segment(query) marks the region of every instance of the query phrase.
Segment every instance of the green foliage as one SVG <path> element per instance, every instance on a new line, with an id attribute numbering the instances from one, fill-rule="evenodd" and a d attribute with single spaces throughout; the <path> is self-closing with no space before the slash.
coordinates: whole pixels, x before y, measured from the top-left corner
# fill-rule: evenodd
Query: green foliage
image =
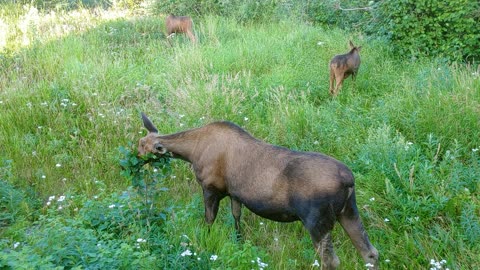
<path id="1" fill-rule="evenodd" d="M 132 187 L 140 189 L 140 191 L 147 190 L 151 187 L 155 187 L 158 184 L 157 179 L 163 179 L 171 173 L 170 160 L 171 157 L 168 154 L 162 157 L 158 157 L 151 153 L 141 156 L 138 155 L 137 149 L 131 150 L 134 146 L 130 141 L 128 148 L 121 146 L 119 150 L 123 156 L 120 159 L 120 165 L 122 169 L 121 175 L 131 181 Z M 148 164 L 151 164 L 148 170 L 144 166 Z"/>
<path id="2" fill-rule="evenodd" d="M 443 57 L 452 60 L 460 60 L 464 59 L 470 62 L 478 62 L 480 55 L 480 49 L 478 41 L 480 37 L 480 30 L 478 26 L 480 22 L 480 5 L 478 1 L 463 0 L 447 1 L 442 2 L 430 0 L 400 0 L 396 1 L 380 1 L 374 12 L 375 19 L 368 30 L 371 34 L 386 38 L 391 41 L 400 54 L 406 54 L 415 57 L 429 55 L 427 56 Z"/>
<path id="3" fill-rule="evenodd" d="M 244 209 L 242 216 L 244 243 L 237 244 L 228 199 L 222 200 L 216 222 L 211 226 L 205 224 L 201 189 L 189 165 L 181 161 L 156 160 L 161 163 L 152 167 L 151 159 L 138 157 L 133 144 L 144 133 L 138 111 L 146 111 L 164 134 L 201 126 L 215 120 L 232 120 L 261 140 L 298 150 L 323 152 L 345 162 L 356 175 L 356 195 L 361 215 L 372 242 L 381 252 L 381 269 L 425 269 L 432 261 L 446 260 L 450 269 L 479 268 L 478 231 L 480 160 L 480 125 L 478 118 L 480 98 L 479 68 L 426 58 L 416 61 L 404 60 L 383 41 L 363 39 L 362 35 L 300 21 L 285 14 L 302 14 L 304 10 L 281 0 L 274 11 L 285 21 L 267 20 L 241 24 L 236 19 L 217 16 L 196 17 L 195 24 L 200 43 L 193 45 L 180 39 L 169 45 L 161 33 L 164 21 L 158 16 L 133 17 L 115 11 L 31 12 L 42 23 L 27 29 L 28 44 L 22 44 L 22 33 L 8 39 L 0 70 L 0 161 L 1 192 L 8 195 L 1 202 L 2 223 L 0 246 L 0 268 L 11 269 L 99 268 L 138 269 L 250 269 L 259 267 L 257 259 L 275 269 L 310 269 L 317 258 L 309 236 L 300 222 L 286 224 L 266 220 Z M 349 38 L 362 44 L 362 65 L 356 81 L 347 80 L 339 96 L 333 100 L 328 93 L 328 62 L 333 55 L 346 51 Z M 365 265 L 339 225 L 333 232 L 335 249 L 345 269 L 362 269 Z M 21 8 L 2 13 L 9 32 L 21 21 L 32 21 L 23 15 L 28 11 Z M 56 25 L 66 25 L 67 32 L 55 33 Z M 338 20 L 355 13 L 341 11 Z M 342 1 L 342 8 L 355 7 Z"/>
<path id="4" fill-rule="evenodd" d="M 250 22 L 257 22 L 263 20 L 277 20 L 277 18 L 273 17 L 278 3 L 278 1 L 274 0 L 261 1 L 255 0 L 238 0 L 218 1 L 214 0 L 202 1 L 174 0 L 169 0 L 167 1 L 156 1 L 152 8 L 156 11 L 156 13 L 180 15 L 186 15 L 198 17 L 208 15 L 218 15 L 227 16 L 235 19 L 239 22 L 245 23 Z"/>

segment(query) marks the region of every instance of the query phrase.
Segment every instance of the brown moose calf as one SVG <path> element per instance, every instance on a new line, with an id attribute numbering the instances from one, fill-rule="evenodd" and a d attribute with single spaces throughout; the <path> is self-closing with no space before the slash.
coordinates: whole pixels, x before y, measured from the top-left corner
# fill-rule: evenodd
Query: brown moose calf
<path id="1" fill-rule="evenodd" d="M 336 96 L 340 90 L 342 86 L 344 80 L 350 75 L 352 75 L 352 80 L 354 80 L 359 68 L 361 62 L 359 53 L 362 47 L 355 47 L 351 40 L 349 43 L 350 48 L 350 52 L 346 54 L 337 55 L 331 60 L 329 65 L 330 71 L 330 86 L 329 90 L 331 95 Z M 334 81 L 336 81 L 336 84 L 334 88 Z"/>
<path id="2" fill-rule="evenodd" d="M 193 31 L 193 23 L 191 18 L 187 16 L 175 16 L 171 14 L 166 18 L 167 39 L 168 38 L 170 38 L 173 33 L 185 33 L 190 39 L 194 44 L 196 41 Z"/>
<path id="3" fill-rule="evenodd" d="M 196 177 L 203 190 L 206 224 L 213 224 L 219 208 L 219 202 L 226 196 L 230 197 L 232 213 L 235 221 L 235 228 L 240 234 L 240 218 L 242 205 L 261 217 L 281 222 L 301 221 L 309 232 L 315 248 L 321 257 L 323 269 L 336 269 L 340 263 L 333 249 L 331 232 L 336 221 L 340 223 L 367 264 L 369 269 L 378 269 L 378 252 L 371 244 L 362 224 L 356 204 L 353 174 L 347 166 L 333 158 L 320 153 L 294 151 L 281 147 L 268 144 L 255 138 L 238 126 L 230 122 L 215 122 L 202 127 L 167 135 L 160 135 L 150 119 L 142 113 L 143 124 L 149 133 L 139 140 L 138 151 L 140 156 L 150 153 L 160 156 L 170 152 L 173 158 L 179 158 L 191 163 Z"/>

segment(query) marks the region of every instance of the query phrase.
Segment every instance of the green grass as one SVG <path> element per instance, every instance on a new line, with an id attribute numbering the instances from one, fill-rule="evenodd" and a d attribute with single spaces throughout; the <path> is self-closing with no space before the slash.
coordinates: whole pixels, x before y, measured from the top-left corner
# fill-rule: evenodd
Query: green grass
<path id="1" fill-rule="evenodd" d="M 434 59 L 405 60 L 380 41 L 370 41 L 359 34 L 313 26 L 292 20 L 268 24 L 239 25 L 231 19 L 207 16 L 194 22 L 200 43 L 193 45 L 184 37 L 176 36 L 170 47 L 163 33 L 163 17 L 122 15 L 111 19 L 105 13 L 97 19 L 85 9 L 80 17 L 62 11 L 49 21 L 40 12 L 40 19 L 29 27 L 30 46 L 23 46 L 20 29 L 11 28 L 6 45 L 0 49 L 0 175 L 2 195 L 0 213 L 0 268 L 27 269 L 37 264 L 47 269 L 57 267 L 100 268 L 113 263 L 119 269 L 258 269 L 257 256 L 272 269 L 311 269 L 316 256 L 308 235 L 300 223 L 274 223 L 243 210 L 244 243 L 236 243 L 228 199 L 223 201 L 215 224 L 209 229 L 204 222 L 201 191 L 188 165 L 180 161 L 172 161 L 172 173 L 158 180 L 162 192 L 151 198 L 153 204 L 145 203 L 145 197 L 130 188 L 131 180 L 120 175 L 121 148 L 143 136 L 140 111 L 147 113 L 163 134 L 200 126 L 215 120 L 229 120 L 237 123 L 262 140 L 294 149 L 323 152 L 345 162 L 356 175 L 358 206 L 372 242 L 380 252 L 381 269 L 428 269 L 432 260 L 446 260 L 449 269 L 480 269 L 480 218 L 480 78 L 476 67 L 443 63 Z M 362 64 L 356 81 L 347 80 L 338 97 L 333 100 L 328 93 L 328 63 L 333 55 L 346 52 L 349 39 L 362 46 Z M 338 225 L 334 232 L 334 245 L 344 269 L 362 269 L 364 264 Z M 20 11 L 10 5 L 2 8 L 7 25 L 24 18 Z M 58 209 L 58 201 L 47 207 L 48 197 L 67 196 L 63 211 Z M 65 32 L 54 33 L 56 21 L 70 25 Z M 108 207 L 120 202 L 128 206 L 128 212 Z M 133 213 L 149 207 L 156 211 L 138 217 Z M 137 249 L 137 238 L 147 239 L 146 244 Z M 180 256 L 187 249 L 197 255 Z M 211 255 L 219 255 L 216 261 L 210 260 Z"/>

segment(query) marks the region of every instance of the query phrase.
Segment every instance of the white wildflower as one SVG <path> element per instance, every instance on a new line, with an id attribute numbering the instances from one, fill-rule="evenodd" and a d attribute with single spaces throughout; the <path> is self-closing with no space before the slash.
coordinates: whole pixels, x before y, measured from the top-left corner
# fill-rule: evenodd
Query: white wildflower
<path id="1" fill-rule="evenodd" d="M 218 255 L 211 255 L 210 260 L 212 261 L 216 261 L 218 259 Z"/>
<path id="2" fill-rule="evenodd" d="M 375 202 L 375 198 L 373 197 L 369 199 L 369 200 L 373 202 L 374 200 Z"/>
<path id="3" fill-rule="evenodd" d="M 65 196 L 60 196 L 58 200 L 56 201 L 60 202 L 63 202 L 65 200 Z"/>
<path id="4" fill-rule="evenodd" d="M 20 242 L 15 242 L 13 246 L 14 250 L 15 249 L 20 245 Z"/>
<path id="5" fill-rule="evenodd" d="M 138 238 L 137 241 L 139 243 L 146 243 L 147 240 L 142 238 Z"/>
<path id="6" fill-rule="evenodd" d="M 320 267 L 320 265 L 318 261 L 319 260 L 315 260 L 313 264 L 311 265 L 315 267 Z"/>
<path id="7" fill-rule="evenodd" d="M 188 249 L 183 252 L 181 254 L 182 257 L 189 256 L 193 255 L 192 254 L 192 252 Z"/>
<path id="8" fill-rule="evenodd" d="M 115 208 L 115 204 L 112 204 L 108 206 L 110 209 L 111 209 Z"/>
<path id="9" fill-rule="evenodd" d="M 367 263 L 365 266 L 368 268 L 374 267 L 374 265 L 370 263 Z"/>
<path id="10" fill-rule="evenodd" d="M 387 217 L 386 219 L 385 217 L 384 222 L 389 222 L 390 221 Z"/>
<path id="11" fill-rule="evenodd" d="M 57 163 L 56 166 L 58 168 L 62 166 L 60 163 Z"/>

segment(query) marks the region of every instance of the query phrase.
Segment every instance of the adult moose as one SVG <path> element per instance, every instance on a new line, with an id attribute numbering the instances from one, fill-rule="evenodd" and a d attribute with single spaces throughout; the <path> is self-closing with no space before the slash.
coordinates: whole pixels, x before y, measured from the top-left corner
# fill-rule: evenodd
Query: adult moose
<path id="1" fill-rule="evenodd" d="M 340 262 L 334 251 L 330 233 L 336 221 L 340 223 L 367 264 L 372 269 L 378 269 L 378 252 L 371 244 L 362 224 L 356 204 L 354 185 L 354 178 L 351 171 L 342 163 L 328 156 L 319 153 L 294 151 L 281 147 L 268 144 L 255 138 L 238 126 L 230 122 L 215 122 L 201 127 L 167 135 L 159 135 L 158 130 L 147 116 L 142 113 L 143 124 L 149 133 L 139 140 L 138 151 L 140 155 L 151 153 L 160 156 L 170 152 L 174 158 L 179 158 L 191 163 L 198 182 L 203 190 L 206 223 L 212 224 L 216 218 L 220 200 L 227 196 L 231 198 L 231 206 L 237 232 L 239 233 L 242 204 L 257 215 L 276 221 L 289 222 L 300 220 L 309 232 L 314 245 L 322 260 L 322 269 L 336 269 Z"/>
<path id="2" fill-rule="evenodd" d="M 338 55 L 334 56 L 329 65 L 330 71 L 330 86 L 329 91 L 332 96 L 336 96 L 340 90 L 343 84 L 343 82 L 348 76 L 352 75 L 352 80 L 355 80 L 355 76 L 357 75 L 361 62 L 359 53 L 361 50 L 361 46 L 358 47 L 353 44 L 352 41 L 349 41 L 350 51 L 346 54 Z M 334 80 L 336 84 L 334 88 Z"/>

